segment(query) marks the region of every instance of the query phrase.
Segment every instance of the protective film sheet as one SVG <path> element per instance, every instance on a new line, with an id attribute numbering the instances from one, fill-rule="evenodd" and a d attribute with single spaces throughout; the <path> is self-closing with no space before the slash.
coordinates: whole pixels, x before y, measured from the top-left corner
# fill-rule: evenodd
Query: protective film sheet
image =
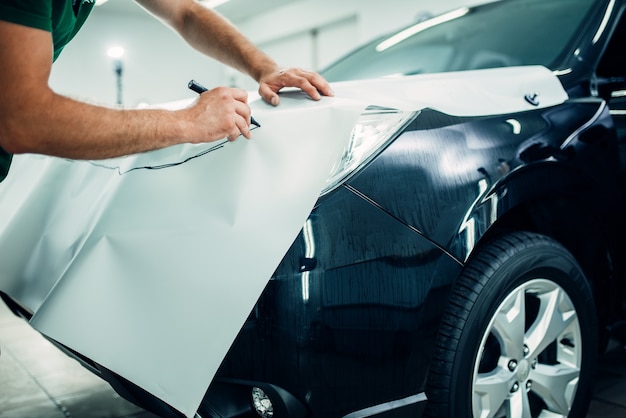
<path id="1" fill-rule="evenodd" d="M 327 179 L 332 167 L 339 161 L 360 112 L 369 104 L 415 111 L 427 107 L 454 115 L 485 115 L 521 111 L 558 104 L 568 98 L 557 79 L 543 67 L 515 68 L 341 83 L 333 86 L 337 97 L 313 102 L 300 93 L 284 94 L 277 109 L 256 100 L 250 107 L 262 127 L 253 131 L 253 139 L 197 145 L 185 144 L 157 151 L 104 161 L 75 161 L 32 155 L 16 156 L 6 180 L 0 184 L 0 288 L 36 312 L 30 323 L 39 331 L 126 378 L 187 415 L 193 416 L 217 369 L 266 284 L 303 225 Z M 538 106 L 523 99 L 528 93 L 540 98 Z M 169 104 L 170 108 L 186 106 L 190 101 Z"/>
<path id="2" fill-rule="evenodd" d="M 14 201 L 13 213 L 1 212 L 10 218 L 6 227 L 17 230 L 24 242 L 2 242 L 5 256 L 16 271 L 26 265 L 26 273 L 12 272 L 23 279 L 18 287 L 54 280 L 54 286 L 30 322 L 39 331 L 105 366 L 165 401 L 188 416 L 193 416 L 216 370 L 276 266 L 300 230 L 334 164 L 338 161 L 362 107 L 352 102 L 331 99 L 318 104 L 301 96 L 284 99 L 278 111 L 261 104 L 254 107 L 254 115 L 263 125 L 254 131 L 254 139 L 195 146 L 189 144 L 127 158 L 90 163 L 35 156 L 18 156 L 4 187 L 16 192 L 2 197 Z"/>

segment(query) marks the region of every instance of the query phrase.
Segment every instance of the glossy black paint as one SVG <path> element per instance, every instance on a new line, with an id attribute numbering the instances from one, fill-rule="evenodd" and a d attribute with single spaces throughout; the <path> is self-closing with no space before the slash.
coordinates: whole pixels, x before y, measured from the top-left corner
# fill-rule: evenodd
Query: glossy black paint
<path id="1" fill-rule="evenodd" d="M 591 190 L 607 187 L 605 178 L 617 178 L 617 152 L 608 110 L 601 101 L 571 100 L 565 104 L 552 108 L 522 113 L 479 118 L 470 121 L 454 120 L 448 116 L 426 111 L 362 173 L 350 181 L 350 186 L 358 190 L 398 219 L 418 230 L 460 260 L 466 259 L 482 235 L 503 215 L 517 206 L 536 199 L 554 198 L 564 191 L 565 184 L 571 184 L 573 199 L 587 199 Z M 551 172 L 538 185 L 525 177 L 536 170 Z M 594 122 L 590 127 L 577 133 L 577 129 L 589 122 Z M 442 127 L 439 119 L 448 120 L 449 124 Z M 581 193 L 583 185 L 594 189 Z M 592 158 L 597 160 L 594 165 L 588 162 Z M 596 210 L 606 210 L 596 204 Z M 574 176 L 569 171 L 579 171 Z M 431 130 L 431 125 L 440 126 Z M 475 214 L 478 209 L 483 215 Z"/>
<path id="2" fill-rule="evenodd" d="M 392 399 L 413 395 L 422 390 L 429 356 L 427 349 L 432 345 L 436 329 L 437 312 L 444 305 L 447 289 L 442 288 L 437 277 L 455 277 L 461 266 L 431 242 L 348 189 L 343 187 L 315 209 L 310 218 L 310 225 L 299 236 L 269 283 L 249 321 L 239 335 L 218 374 L 218 379 L 223 378 L 272 383 L 289 390 L 297 398 L 302 399 L 320 416 L 342 415 Z M 305 258 L 315 258 L 315 267 L 307 272 Z M 313 255 L 310 248 L 313 241 L 315 247 Z M 416 372 L 406 374 L 407 368 Z"/>
<path id="3" fill-rule="evenodd" d="M 618 0 L 604 32 L 597 31 L 608 2 L 604 2 L 568 54 L 562 56 L 557 69 L 569 69 L 560 77 L 571 98 L 563 105 L 514 114 L 458 119 L 426 108 L 378 157 L 334 192 L 322 198 L 275 273 L 225 359 L 200 410 L 208 416 L 255 416 L 249 401 L 249 387 L 273 385 L 289 393 L 274 398 L 283 416 L 340 417 L 423 392 L 437 327 L 453 283 L 472 252 L 486 240 L 504 231 L 531 230 L 554 237 L 572 252 L 592 280 L 604 324 L 620 319 L 623 290 L 624 172 L 619 156 L 624 144 L 615 127 L 615 119 L 605 101 L 593 94 L 593 70 L 625 4 Z M 378 416 L 420 416 L 424 403 L 417 402 Z M 289 410 L 293 398 L 299 406 Z M 590 41 L 599 32 L 599 41 Z"/>

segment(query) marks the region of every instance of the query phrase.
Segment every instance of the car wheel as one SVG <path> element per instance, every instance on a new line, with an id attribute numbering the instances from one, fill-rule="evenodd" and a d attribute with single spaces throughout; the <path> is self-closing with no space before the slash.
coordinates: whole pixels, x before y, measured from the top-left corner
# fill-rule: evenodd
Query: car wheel
<path id="1" fill-rule="evenodd" d="M 531 233 L 512 233 L 485 245 L 468 262 L 454 288 L 440 327 L 427 385 L 428 415 L 442 417 L 585 417 L 589 404 L 597 355 L 597 330 L 596 311 L 589 283 L 573 256 L 562 246 L 548 237 Z"/>

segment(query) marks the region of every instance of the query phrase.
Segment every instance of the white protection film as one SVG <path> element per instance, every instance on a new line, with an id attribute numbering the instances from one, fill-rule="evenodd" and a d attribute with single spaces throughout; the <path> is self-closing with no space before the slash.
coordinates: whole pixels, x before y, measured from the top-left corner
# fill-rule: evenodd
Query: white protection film
<path id="1" fill-rule="evenodd" d="M 334 84 L 336 97 L 314 102 L 299 94 L 285 94 L 278 109 L 257 101 L 250 106 L 262 127 L 253 131 L 254 139 L 198 145 L 181 145 L 148 153 L 98 162 L 75 161 L 31 155 L 16 156 L 7 179 L 0 184 L 0 288 L 35 312 L 31 324 L 39 331 L 126 378 L 192 418 L 219 365 L 271 275 L 301 229 L 335 163 L 339 160 L 360 112 L 368 105 L 395 107 L 404 110 L 418 110 L 427 107 L 463 116 L 496 114 L 537 108 L 523 100 L 526 94 L 538 94 L 541 107 L 555 105 L 568 99 L 557 79 L 542 67 L 527 67 Z M 178 102 L 170 107 L 182 107 L 189 102 Z"/>
<path id="2" fill-rule="evenodd" d="M 315 103 L 304 98 L 288 100 L 275 112 L 261 104 L 254 107 L 254 115 L 263 126 L 254 131 L 254 140 L 240 139 L 200 157 L 167 168 L 126 170 L 124 175 L 101 166 L 115 166 L 115 160 L 95 164 L 32 156 L 18 156 L 3 187 L 4 191 L 31 191 L 15 210 L 9 224 L 24 240 L 19 243 L 2 241 L 6 260 L 22 259 L 13 272 L 27 282 L 46 281 L 55 285 L 49 294 L 30 295 L 45 299 L 30 322 L 36 329 L 125 377 L 189 416 L 193 416 L 213 376 L 271 274 L 302 227 L 333 164 L 341 154 L 362 107 L 338 100 Z M 214 145 L 194 146 L 184 145 L 154 153 L 156 166 L 167 165 L 167 153 L 175 160 L 195 147 L 197 153 Z M 121 159 L 127 169 L 151 164 L 150 154 Z M 15 198 L 6 194 L 1 199 L 17 202 Z M 19 273 L 25 264 L 28 278 Z"/>

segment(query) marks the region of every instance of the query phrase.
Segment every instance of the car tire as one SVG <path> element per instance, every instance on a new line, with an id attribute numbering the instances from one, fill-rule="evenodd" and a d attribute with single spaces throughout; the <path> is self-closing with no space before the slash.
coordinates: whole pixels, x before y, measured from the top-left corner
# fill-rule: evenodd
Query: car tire
<path id="1" fill-rule="evenodd" d="M 521 417 L 554 416 L 585 417 L 589 405 L 598 352 L 598 341 L 596 311 L 589 282 L 575 259 L 562 245 L 547 237 L 533 233 L 517 232 L 503 236 L 479 249 L 469 260 L 454 287 L 439 330 L 426 390 L 428 399 L 426 415 L 436 417 Z"/>

